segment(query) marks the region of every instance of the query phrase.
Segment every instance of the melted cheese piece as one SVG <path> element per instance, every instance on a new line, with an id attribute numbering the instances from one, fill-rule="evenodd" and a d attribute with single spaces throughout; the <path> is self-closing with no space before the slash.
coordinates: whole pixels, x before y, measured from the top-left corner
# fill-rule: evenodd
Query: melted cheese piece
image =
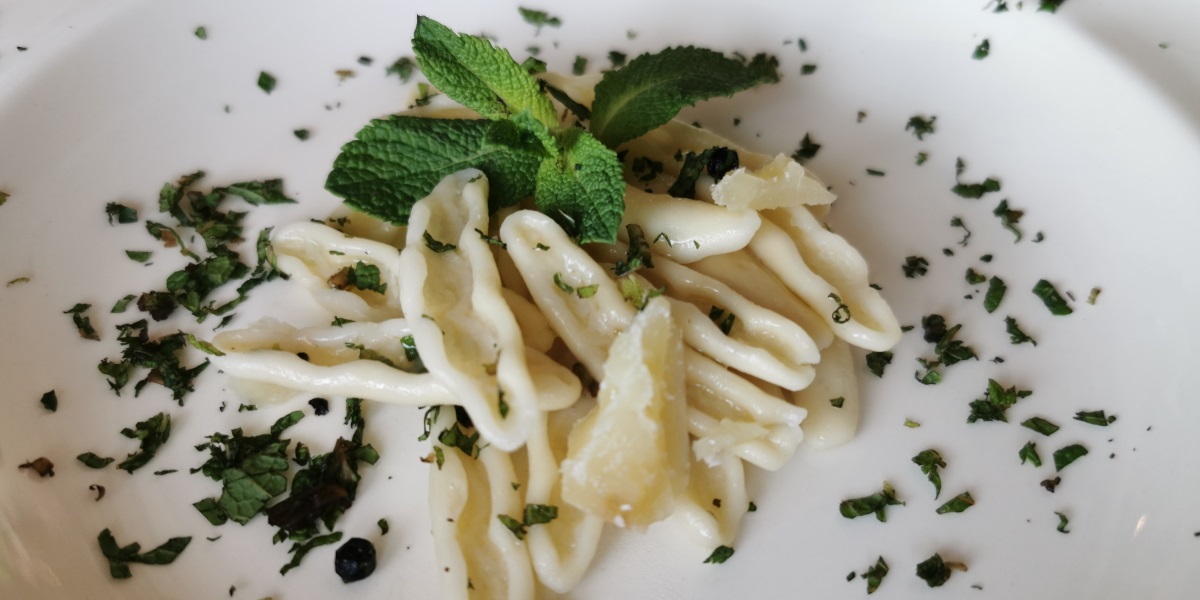
<path id="1" fill-rule="evenodd" d="M 858 386 L 850 348 L 845 342 L 838 340 L 822 353 L 822 364 L 813 383 L 806 389 L 792 394 L 795 404 L 808 409 L 809 418 L 805 423 L 806 445 L 819 450 L 833 448 L 844 444 L 854 437 L 858 424 L 860 408 Z M 830 399 L 843 397 L 842 408 L 836 408 L 830 403 Z"/>
<path id="2" fill-rule="evenodd" d="M 526 545 L 498 519 L 501 514 L 520 520 L 523 516 L 523 505 L 519 492 L 511 485 L 517 478 L 510 455 L 492 446 L 481 446 L 476 457 L 467 457 L 461 450 L 434 442 L 441 451 L 444 463 L 430 467 L 429 500 L 431 524 L 443 596 L 448 599 L 511 600 L 533 600 L 536 587 Z M 440 410 L 432 429 L 439 432 L 456 426 L 454 410 Z"/>
<path id="3" fill-rule="evenodd" d="M 278 267 L 295 282 L 303 285 L 320 305 L 335 315 L 357 321 L 381 321 L 404 316 L 399 300 L 401 285 L 399 253 L 395 247 L 368 239 L 352 237 L 325 225 L 309 222 L 300 222 L 276 228 L 272 236 L 272 246 L 276 253 Z M 386 294 L 371 291 L 340 290 L 329 286 L 328 279 L 344 268 L 354 267 L 359 261 L 380 268 L 380 282 L 387 284 Z"/>
<path id="4" fill-rule="evenodd" d="M 685 416 L 685 398 L 682 336 L 672 321 L 669 301 L 660 297 L 650 301 L 628 329 L 614 340 L 600 386 L 597 406 L 570 432 L 567 457 L 562 463 L 562 496 L 565 501 L 595 516 L 623 527 L 643 528 L 670 515 L 675 496 L 686 488 L 688 475 L 688 452 Z"/>
<path id="5" fill-rule="evenodd" d="M 399 259 L 406 280 L 400 295 L 404 312 L 421 317 L 410 320 L 414 339 L 427 368 L 455 394 L 484 438 L 500 449 L 513 451 L 524 443 L 537 418 L 537 397 L 525 357 L 525 345 L 518 323 L 503 296 L 501 282 L 489 245 L 477 231 L 488 231 L 487 181 L 479 171 L 465 170 L 443 180 L 428 197 L 417 202 L 410 213 L 406 248 Z M 447 251 L 436 251 L 425 237 L 431 236 L 434 241 L 457 246 Z"/>
<path id="6" fill-rule="evenodd" d="M 709 256 L 732 252 L 747 246 L 757 230 L 761 221 L 758 213 L 751 210 L 732 210 L 703 202 L 650 193 L 628 185 L 625 198 L 625 211 L 618 234 L 622 242 L 628 243 L 627 225 L 632 224 L 640 225 L 648 240 L 654 240 L 663 234 L 670 242 L 652 244 L 652 250 L 685 265 Z"/>
<path id="7" fill-rule="evenodd" d="M 763 211 L 767 216 L 749 247 L 750 251 L 796 294 L 817 311 L 835 335 L 856 346 L 875 351 L 887 350 L 898 342 L 901 334 L 899 325 L 886 302 L 869 284 L 867 266 L 861 255 L 842 238 L 828 231 L 804 208 Z M 848 310 L 840 310 L 835 295 Z"/>
<path id="8" fill-rule="evenodd" d="M 829 205 L 837 197 L 827 190 L 824 184 L 807 173 L 801 165 L 781 153 L 773 161 L 754 171 L 742 166 L 727 174 L 717 183 L 711 187 L 711 196 L 714 203 L 733 209 L 744 210 L 749 209 L 758 210 L 809 205 Z"/>

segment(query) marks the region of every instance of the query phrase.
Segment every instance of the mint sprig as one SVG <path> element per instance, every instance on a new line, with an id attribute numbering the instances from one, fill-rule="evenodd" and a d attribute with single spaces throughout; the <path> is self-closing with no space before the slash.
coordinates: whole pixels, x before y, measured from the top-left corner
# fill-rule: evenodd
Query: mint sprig
<path id="1" fill-rule="evenodd" d="M 488 176 L 490 209 L 496 211 L 532 195 L 539 210 L 556 220 L 578 243 L 614 243 L 624 210 L 624 171 L 613 148 L 668 122 L 684 107 L 715 96 L 727 96 L 759 84 L 778 81 L 777 61 L 763 53 L 744 63 L 709 50 L 690 47 L 668 48 L 657 54 L 643 54 L 621 69 L 608 72 L 598 86 L 590 117 L 591 132 L 576 122 L 561 123 L 543 86 L 503 49 L 482 38 L 458 33 L 427 17 L 418 17 L 413 42 L 416 61 L 430 82 L 450 98 L 484 116 L 483 120 L 395 116 L 371 121 L 341 151 L 326 182 L 326 188 L 357 210 L 396 224 L 407 224 L 412 205 L 429 194 L 444 177 L 466 168 L 476 168 Z M 574 110 L 580 120 L 588 120 L 587 111 Z"/>

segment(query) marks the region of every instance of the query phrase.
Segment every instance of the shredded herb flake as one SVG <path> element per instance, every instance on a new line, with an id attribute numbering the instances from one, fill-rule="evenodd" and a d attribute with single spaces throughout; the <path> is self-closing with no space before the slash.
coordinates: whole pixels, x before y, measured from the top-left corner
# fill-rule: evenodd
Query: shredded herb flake
<path id="1" fill-rule="evenodd" d="M 1051 283 L 1044 279 L 1042 279 L 1037 282 L 1032 291 L 1035 295 L 1039 297 L 1052 314 L 1057 316 L 1070 315 L 1073 311 Z"/>
<path id="2" fill-rule="evenodd" d="M 1036 347 L 1038 342 L 1026 334 L 1020 329 L 1016 320 L 1009 315 L 1005 319 L 1007 333 L 1010 337 L 1010 342 L 1015 345 L 1026 343 L 1030 343 Z"/>
<path id="3" fill-rule="evenodd" d="M 735 553 L 735 549 L 729 546 L 721 545 L 714 549 L 712 553 L 702 562 L 710 564 L 723 564 Z"/>
<path id="4" fill-rule="evenodd" d="M 885 481 L 882 490 L 871 495 L 859 498 L 844 500 L 839 505 L 839 511 L 844 518 L 851 519 L 867 515 L 874 514 L 879 522 L 886 522 L 886 506 L 904 505 L 904 502 L 898 499 L 891 484 Z"/>
<path id="5" fill-rule="evenodd" d="M 959 513 L 963 512 L 975 504 L 974 500 L 969 492 L 963 492 L 940 506 L 936 511 L 937 514 L 955 513 Z"/>
<path id="6" fill-rule="evenodd" d="M 867 569 L 861 576 L 866 582 L 868 594 L 873 594 L 878 588 L 883 580 L 887 575 L 889 571 L 889 567 L 882 557 L 880 556 L 875 564 Z M 847 577 L 847 581 L 852 580 L 855 574 L 852 571 Z"/>
<path id="7" fill-rule="evenodd" d="M 905 263 L 902 268 L 906 278 L 916 278 L 926 274 L 929 263 L 924 257 L 916 256 L 910 256 L 905 258 Z"/>
<path id="8" fill-rule="evenodd" d="M 1042 463 L 1040 456 L 1037 451 L 1035 442 L 1027 442 L 1020 450 L 1017 457 L 1021 459 L 1021 464 L 1025 464 L 1027 460 L 1035 467 L 1040 467 Z"/>
<path id="9" fill-rule="evenodd" d="M 1106 415 L 1103 409 L 1098 411 L 1080 411 L 1075 414 L 1074 420 L 1098 426 L 1107 426 L 1117 420 L 1116 415 Z"/>
<path id="10" fill-rule="evenodd" d="M 1032 430 L 1048 437 L 1058 431 L 1060 427 L 1053 423 L 1041 417 L 1032 417 L 1020 423 L 1022 426 Z"/>
<path id="11" fill-rule="evenodd" d="M 989 286 L 984 299 L 983 306 L 988 313 L 993 313 L 998 307 L 1003 299 L 1007 289 L 1005 282 L 998 277 L 994 276 L 989 281 Z"/>
<path id="12" fill-rule="evenodd" d="M 865 358 L 868 369 L 877 377 L 883 377 L 886 366 L 892 362 L 894 354 L 890 351 L 883 351 L 881 352 L 872 352 L 867 354 Z"/>
<path id="13" fill-rule="evenodd" d="M 1071 444 L 1054 452 L 1053 454 L 1056 471 L 1060 471 L 1080 458 L 1088 454 L 1088 450 L 1083 446 L 1079 444 Z"/>
<path id="14" fill-rule="evenodd" d="M 936 450 L 930 449 L 922 451 L 912 458 L 912 462 L 920 467 L 921 472 L 927 475 L 928 480 L 932 483 L 935 489 L 935 499 L 939 497 L 942 484 L 940 476 L 939 468 L 945 468 L 946 464 L 939 453 Z"/>
<path id="15" fill-rule="evenodd" d="M 923 140 L 924 135 L 935 133 L 936 116 L 926 118 L 920 115 L 915 115 L 910 118 L 905 126 L 906 131 L 911 130 L 914 136 L 919 140 Z"/>

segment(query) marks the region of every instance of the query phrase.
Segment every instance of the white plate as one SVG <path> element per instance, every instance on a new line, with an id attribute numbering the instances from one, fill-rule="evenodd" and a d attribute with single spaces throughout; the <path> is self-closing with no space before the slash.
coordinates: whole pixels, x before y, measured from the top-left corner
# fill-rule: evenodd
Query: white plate
<path id="1" fill-rule="evenodd" d="M 593 2 L 554 7 L 564 26 L 535 32 L 511 6 L 488 2 L 425 3 L 163 2 L 0 2 L 0 189 L 13 195 L 0 211 L 0 282 L 28 276 L 31 282 L 0 288 L 0 329 L 4 412 L 0 420 L 0 598 L 220 598 L 236 585 L 236 598 L 322 598 L 352 591 L 365 599 L 437 597 L 427 514 L 419 412 L 395 407 L 370 407 L 368 435 L 384 458 L 365 472 L 360 499 L 338 527 L 348 535 L 372 538 L 381 551 L 378 572 L 346 588 L 331 571 L 333 548 L 320 548 L 286 578 L 276 573 L 288 556 L 264 521 L 212 528 L 189 504 L 216 492 L 215 482 L 185 473 L 204 459 L 193 447 L 204 435 L 238 426 L 258 430 L 298 404 L 242 413 L 216 408 L 239 401 L 210 370 L 182 409 L 155 385 L 139 398 L 112 396 L 94 365 L 118 354 L 113 326 L 138 317 L 106 313 L 118 297 L 156 288 L 184 259 L 152 242 L 140 225 L 108 226 L 102 205 L 122 199 L 153 218 L 160 184 L 202 167 L 213 184 L 281 175 L 300 205 L 253 209 L 247 229 L 325 215 L 338 203 L 322 186 L 337 149 L 369 118 L 404 108 L 411 93 L 383 68 L 406 52 L 416 12 L 426 13 L 461 31 L 493 33 L 520 58 L 535 43 L 553 68 L 567 70 L 577 52 L 599 69 L 610 49 L 634 51 L 688 43 L 729 51 L 778 53 L 783 83 L 690 110 L 686 116 L 763 151 L 792 151 L 806 131 L 824 146 L 812 165 L 840 194 L 832 225 L 862 249 L 903 324 L 935 311 L 965 325 L 961 335 L 987 360 L 951 367 L 940 387 L 922 387 L 909 375 L 928 346 L 910 332 L 881 381 L 862 371 L 865 403 L 861 433 L 849 446 L 825 453 L 802 452 L 778 474 L 753 473 L 750 486 L 759 510 L 746 518 L 733 559 L 721 566 L 701 564 L 709 549 L 690 547 L 672 524 L 655 525 L 646 536 L 610 536 L 575 598 L 860 597 L 865 583 L 844 578 L 884 557 L 892 569 L 877 593 L 882 598 L 1181 598 L 1194 594 L 1193 571 L 1200 558 L 1200 518 L 1194 506 L 1200 487 L 1200 412 L 1189 373 L 1200 360 L 1196 184 L 1200 132 L 1200 5 L 1185 0 L 1131 3 L 1067 2 L 1056 15 L 1025 8 L 993 15 L 982 0 L 905 2 Z M 89 471 L 72 458 L 85 450 L 120 457 L 135 447 L 118 430 L 161 410 L 174 415 L 172 439 L 144 472 Z M 95 536 L 106 526 L 123 542 L 159 543 L 170 536 L 193 535 L 191 547 L 170 567 L 135 566 L 132 580 L 110 581 Z M 1036 392 L 1010 411 L 1010 423 L 964 424 L 968 401 L 980 395 L 989 376 Z M 305 323 L 329 318 L 278 284 L 258 291 L 233 326 L 270 313 Z M 968 489 L 978 501 L 966 514 L 936 516 L 932 488 L 909 458 L 929 446 L 945 456 L 943 500 Z M 1018 464 L 1017 449 L 1035 438 L 1047 464 L 1053 449 L 1078 441 L 1092 452 L 1066 470 L 1054 495 L 1038 486 L 1054 469 Z M 892 482 L 908 505 L 892 508 L 887 523 L 838 516 L 838 501 L 877 490 L 884 479 Z M 962 274 L 970 266 L 1010 284 L 1003 310 L 988 316 Z M 936 551 L 971 567 L 932 592 L 914 574 L 914 565 Z M 967 159 L 967 181 L 1000 176 L 1004 191 L 974 202 L 950 194 L 956 156 Z M 290 437 L 321 449 L 347 430 L 335 415 L 305 418 Z M 1028 290 L 1042 277 L 1075 294 L 1074 315 L 1053 318 Z M 87 301 L 103 342 L 81 341 L 63 310 Z M 990 212 L 1002 197 L 1026 212 L 1018 245 Z M 937 115 L 937 132 L 918 142 L 903 126 L 912 114 Z M 40 480 L 16 465 L 43 454 L 56 462 L 57 476 Z M 1105 430 L 1070 419 L 1083 409 L 1104 409 L 1120 419 Z M 1040 345 L 1011 347 L 1003 328 L 1013 314 Z M 1017 424 L 1035 414 L 1059 423 L 1063 431 L 1044 439 Z M 909 254 L 930 259 L 929 276 L 905 280 L 899 266 Z M 279 87 L 268 96 L 254 85 L 260 69 L 275 74 Z M 964 249 L 948 221 L 960 215 L 974 234 Z M 61 408 L 49 415 L 37 401 L 46 390 L 57 389 Z M 155 250 L 152 267 L 124 258 L 125 249 Z M 986 37 L 992 56 L 972 61 L 971 52 Z M 1070 516 L 1070 534 L 1056 532 L 1056 511 Z M 98 503 L 87 488 L 96 482 L 109 491 Z M 1093 285 L 1104 289 L 1094 307 L 1084 301 Z M 374 524 L 382 516 L 392 525 L 384 538 Z M 305 143 L 292 136 L 300 126 L 313 130 Z M 340 83 L 334 70 L 346 68 L 357 75 Z M 811 76 L 798 76 L 804 63 L 819 65 Z M 191 33 L 206 25 L 207 42 Z"/>

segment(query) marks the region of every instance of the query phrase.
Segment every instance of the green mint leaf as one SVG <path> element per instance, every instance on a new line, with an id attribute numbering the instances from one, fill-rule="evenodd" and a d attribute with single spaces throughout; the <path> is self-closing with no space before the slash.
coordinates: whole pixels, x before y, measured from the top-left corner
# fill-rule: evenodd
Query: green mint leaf
<path id="1" fill-rule="evenodd" d="M 158 449 L 169 440 L 171 428 L 171 416 L 162 412 L 144 421 L 136 423 L 134 429 L 124 428 L 120 433 L 128 438 L 139 440 L 140 445 L 138 451 L 132 453 L 124 460 L 118 464 L 118 468 L 131 473 L 144 466 L 153 459 Z"/>
<path id="2" fill-rule="evenodd" d="M 923 140 L 924 135 L 935 133 L 936 115 L 927 119 L 920 115 L 914 115 L 908 121 L 904 130 L 912 130 L 913 135 L 919 140 Z"/>
<path id="3" fill-rule="evenodd" d="M 989 281 L 989 286 L 985 296 L 983 304 L 985 309 L 988 313 L 994 312 L 998 307 L 1003 299 L 1007 289 L 1005 282 L 997 277 L 993 276 Z"/>
<path id="4" fill-rule="evenodd" d="M 557 119 L 550 101 L 541 92 L 535 79 L 518 64 L 505 49 L 498 48 L 485 39 L 473 36 L 457 34 L 438 22 L 419 15 L 412 42 L 418 65 L 432 84 L 451 98 L 489 119 L 504 119 L 529 109 L 536 119 L 549 127 L 557 126 Z"/>
<path id="5" fill-rule="evenodd" d="M 1037 346 L 1037 342 L 1021 330 L 1015 318 L 1008 316 L 1005 318 L 1006 330 L 1010 337 L 1010 342 L 1015 345 L 1030 342 L 1033 346 Z"/>
<path id="6" fill-rule="evenodd" d="M 591 132 L 607 146 L 613 148 L 624 142 L 640 136 L 670 121 L 683 108 L 709 98 L 731 95 L 764 83 L 776 83 L 779 79 L 778 62 L 773 56 L 758 54 L 746 64 L 711 50 L 687 46 L 668 48 L 656 54 L 643 54 L 629 62 L 627 66 L 606 73 L 595 89 L 595 100 L 592 107 Z"/>
<path id="7" fill-rule="evenodd" d="M 835 398 L 831 398 L 829 401 L 832 407 L 841 409 L 844 405 L 844 396 L 840 396 Z"/>
<path id="8" fill-rule="evenodd" d="M 801 142 L 797 150 L 793 152 L 792 157 L 798 163 L 803 164 L 816 156 L 821 147 L 821 144 L 815 143 L 812 139 L 809 133 L 806 133 Z"/>
<path id="9" fill-rule="evenodd" d="M 571 128 L 557 134 L 558 155 L 543 160 L 538 170 L 535 200 L 539 210 L 557 221 L 564 230 L 581 244 L 596 242 L 614 244 L 624 208 L 625 184 L 622 167 L 615 154 L 583 129 Z"/>
<path id="10" fill-rule="evenodd" d="M 100 469 L 104 468 L 116 460 L 110 457 L 101 457 L 91 452 L 86 452 L 76 457 L 79 462 L 92 469 Z"/>
<path id="11" fill-rule="evenodd" d="M 296 200 L 289 197 L 283 192 L 283 184 L 280 178 L 266 180 L 242 182 L 223 187 L 213 189 L 213 193 L 222 193 L 237 196 L 253 205 L 296 203 Z"/>
<path id="12" fill-rule="evenodd" d="M 960 197 L 971 199 L 978 199 L 987 193 L 1000 191 L 1001 187 L 1001 183 L 997 179 L 990 177 L 979 183 L 964 183 L 959 179 L 965 168 L 965 163 L 961 157 L 956 160 L 956 185 L 950 190 Z"/>
<path id="13" fill-rule="evenodd" d="M 588 59 L 581 55 L 577 55 L 572 65 L 572 74 L 577 76 L 582 75 L 587 71 Z"/>
<path id="14" fill-rule="evenodd" d="M 918 564 L 916 568 L 916 572 L 917 576 L 926 582 L 929 587 L 938 587 L 944 584 L 949 578 L 951 574 L 951 570 L 943 560 L 936 552 L 933 556 Z"/>
<path id="15" fill-rule="evenodd" d="M 1058 9 L 1064 4 L 1066 0 L 1040 0 L 1038 10 L 1039 12 L 1043 11 L 1052 13 L 1056 13 Z"/>
<path id="16" fill-rule="evenodd" d="M 539 33 L 543 26 L 547 26 L 558 27 L 562 25 L 561 19 L 550 15 L 544 11 L 518 7 L 519 15 L 528 23 L 535 26 Z"/>
<path id="17" fill-rule="evenodd" d="M 844 500 L 839 505 L 839 511 L 844 518 L 851 519 L 867 515 L 874 514 L 879 522 L 886 522 L 886 506 L 905 504 L 896 497 L 894 488 L 885 480 L 882 490 L 871 495 L 859 498 Z"/>
<path id="18" fill-rule="evenodd" d="M 429 194 L 444 177 L 466 168 L 477 168 L 488 177 L 490 207 L 493 211 L 513 204 L 534 192 L 535 175 L 546 153 L 542 141 L 508 121 L 426 119 L 406 116 L 394 116 L 384 120 L 374 120 L 356 134 L 356 139 L 343 147 L 326 182 L 326 188 L 353 208 L 394 224 L 407 224 L 412 205 Z"/>
<path id="19" fill-rule="evenodd" d="M 436 253 L 442 253 L 455 250 L 457 248 L 455 244 L 445 243 L 437 240 L 426 230 L 423 234 L 423 239 L 427 248 Z"/>
<path id="20" fill-rule="evenodd" d="M 1049 436 L 1058 431 L 1060 427 L 1053 423 L 1041 417 L 1032 417 L 1022 422 L 1021 425 L 1043 435 Z"/>
<path id="21" fill-rule="evenodd" d="M 1079 458 L 1088 454 L 1088 450 L 1083 446 L 1079 444 L 1072 444 L 1054 452 L 1053 456 L 1055 464 L 1056 471 L 1060 471 L 1067 466 L 1071 464 Z"/>
<path id="22" fill-rule="evenodd" d="M 128 207 L 116 202 L 111 202 L 106 204 L 105 211 L 108 218 L 108 223 L 112 226 L 114 218 L 121 224 L 135 223 L 138 219 L 138 214 L 136 209 Z"/>
<path id="23" fill-rule="evenodd" d="M 1074 419 L 1089 424 L 1099 426 L 1107 426 L 1117 420 L 1116 415 L 1106 415 L 1102 409 L 1098 411 L 1080 411 L 1075 414 Z"/>
<path id="24" fill-rule="evenodd" d="M 524 511 L 524 522 L 526 526 L 549 523 L 558 517 L 558 508 L 552 505 L 530 504 L 526 504 Z"/>
<path id="25" fill-rule="evenodd" d="M 207 40 L 207 31 L 205 26 L 198 26 L 194 31 L 195 37 L 201 40 Z"/>
<path id="26" fill-rule="evenodd" d="M 883 351 L 881 352 L 872 352 L 867 354 L 865 358 L 868 369 L 877 377 L 883 377 L 886 366 L 892 363 L 894 354 L 890 351 Z"/>
<path id="27" fill-rule="evenodd" d="M 526 526 L 519 521 L 507 515 L 501 514 L 496 517 L 505 527 L 509 529 L 518 540 L 523 540 L 527 534 Z"/>
<path id="28" fill-rule="evenodd" d="M 1040 456 L 1037 451 L 1035 442 L 1027 442 L 1021 449 L 1018 454 L 1022 464 L 1025 464 L 1027 460 L 1032 463 L 1034 467 L 1040 467 L 1042 463 Z"/>
<path id="29" fill-rule="evenodd" d="M 702 562 L 712 564 L 722 564 L 732 557 L 735 552 L 734 548 L 728 546 L 720 545 Z"/>
<path id="30" fill-rule="evenodd" d="M 411 57 L 402 57 L 394 61 L 392 65 L 388 66 L 385 72 L 386 75 L 396 75 L 403 83 L 407 83 L 412 76 L 415 65 L 415 63 Z"/>
<path id="31" fill-rule="evenodd" d="M 988 57 L 990 53 L 990 39 L 984 39 L 976 46 L 971 57 L 976 60 L 982 60 Z"/>
<path id="32" fill-rule="evenodd" d="M 921 452 L 912 458 L 912 462 L 920 467 L 922 473 L 926 474 L 929 480 L 935 488 L 935 499 L 940 496 L 941 486 L 942 482 L 940 476 L 939 468 L 943 468 L 947 466 L 940 454 L 935 450 L 929 449 Z"/>
<path id="33" fill-rule="evenodd" d="M 92 305 L 84 303 L 78 303 L 71 308 L 62 312 L 65 314 L 70 314 L 80 336 L 87 340 L 100 341 L 99 335 L 90 322 L 90 317 L 85 314 Z"/>
<path id="34" fill-rule="evenodd" d="M 298 567 L 305 556 L 312 550 L 318 547 L 333 544 L 339 541 L 343 537 L 343 532 L 334 532 L 329 534 L 315 537 L 304 542 L 296 542 L 288 551 L 294 555 L 291 560 L 281 568 L 280 574 L 284 575 L 293 568 Z"/>
<path id="35" fill-rule="evenodd" d="M 1048 281 L 1043 279 L 1038 281 L 1033 289 L 1033 293 L 1040 298 L 1053 315 L 1059 316 L 1071 314 L 1073 311 L 1059 294 L 1053 285 Z"/>
<path id="36" fill-rule="evenodd" d="M 260 71 L 260 73 L 257 82 L 258 87 L 268 94 L 272 92 L 276 86 L 277 82 L 274 76 L 264 71 Z"/>
<path id="37" fill-rule="evenodd" d="M 1056 530 L 1061 533 L 1067 534 L 1070 531 L 1067 528 L 1069 524 L 1069 519 L 1064 513 L 1060 512 L 1055 512 L 1055 514 L 1059 520 Z"/>
<path id="38" fill-rule="evenodd" d="M 867 571 L 860 575 L 867 582 L 867 593 L 872 594 L 877 590 L 883 579 L 889 573 L 889 567 L 882 557 L 880 556 L 874 566 L 870 567 Z M 847 577 L 847 582 L 853 579 L 854 573 L 852 572 Z"/>
<path id="39" fill-rule="evenodd" d="M 937 514 L 955 513 L 959 513 L 963 512 L 976 503 L 969 492 L 965 492 L 956 496 L 939 507 L 936 511 Z"/>

